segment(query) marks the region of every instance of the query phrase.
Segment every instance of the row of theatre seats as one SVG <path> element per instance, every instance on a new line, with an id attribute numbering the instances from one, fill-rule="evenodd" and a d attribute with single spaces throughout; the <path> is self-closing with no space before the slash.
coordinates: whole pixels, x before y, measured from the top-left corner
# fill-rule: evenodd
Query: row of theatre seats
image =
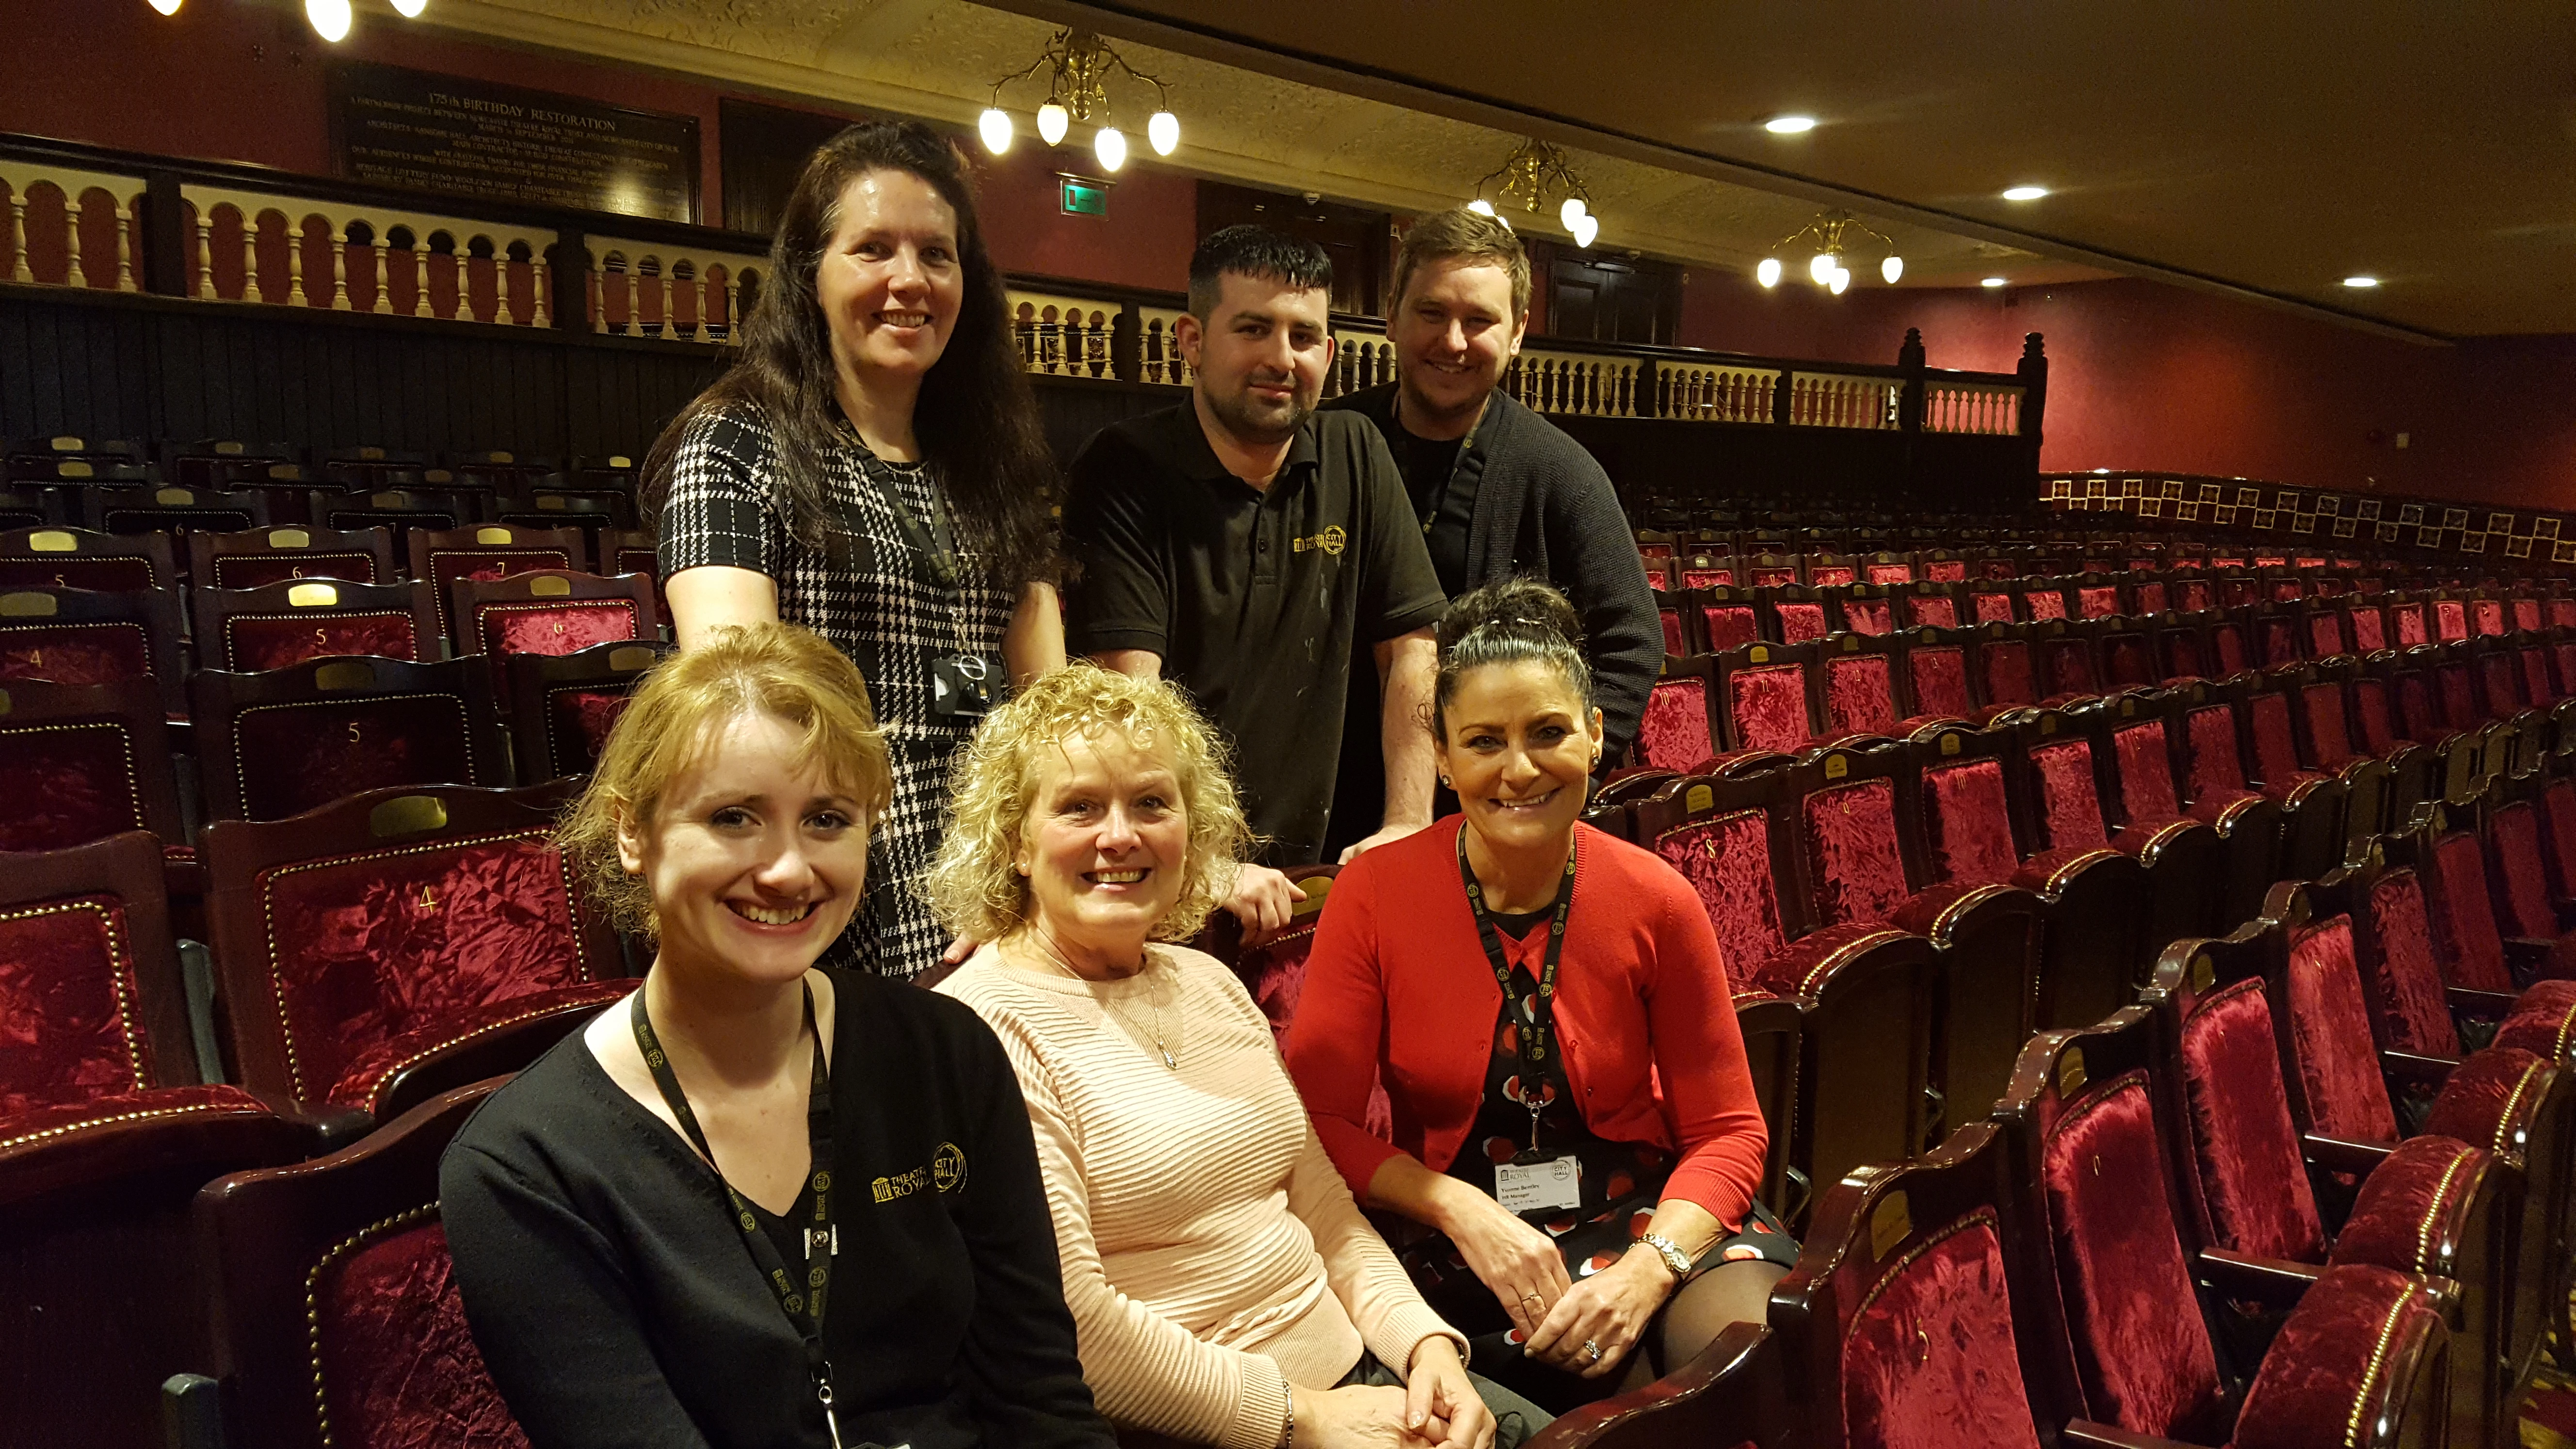
<path id="1" fill-rule="evenodd" d="M 1725 942 L 1774 1150 L 1762 1190 L 1808 1243 L 1766 1326 L 1747 1325 L 1648 1393 L 1569 1416 L 1546 1444 L 1878 1445 L 2053 1441 L 2270 1445 L 2494 1442 L 2543 1342 L 2566 1339 L 2566 1119 L 2557 1072 L 2573 1041 L 2561 924 L 2576 919 L 2576 731 L 2553 695 L 2403 733 L 2404 677 L 2536 643 L 2563 669 L 2544 625 L 2443 646 L 2463 657 L 2312 661 L 2294 696 L 2273 671 L 2221 672 L 2213 645 L 2203 672 L 1970 712 L 1835 731 L 1823 666 L 1878 650 L 1898 678 L 1921 639 L 1843 632 L 1702 668 L 1679 658 L 1658 690 L 1646 764 L 1603 791 L 1592 820 L 1664 854 L 1698 887 Z M 481 1095 L 628 989 L 635 956 L 589 909 L 545 839 L 569 782 L 495 790 L 455 765 L 278 818 L 216 818 L 186 848 L 154 827 L 0 858 L 0 986 L 13 1000 L 0 1058 L 0 1418 L 33 1442 L 307 1445 L 518 1444 L 465 1331 L 435 1211 L 436 1157 Z M 2323 682 L 2365 726 L 2374 681 L 2392 731 L 2334 769 L 2262 765 L 2276 698 L 2293 752 L 2315 748 Z M 1793 668 L 1806 731 L 1762 747 L 1725 722 L 1739 674 Z M 1231 957 L 1274 1022 L 1287 1022 L 1323 889 L 1287 938 Z M 132 744 L 0 788 L 0 801 L 131 790 Z M 0 760 L 45 738 L 18 702 L 108 686 L 8 681 Z M 459 729 L 436 718 L 387 755 Z M 597 686 L 603 727 L 622 684 Z"/>

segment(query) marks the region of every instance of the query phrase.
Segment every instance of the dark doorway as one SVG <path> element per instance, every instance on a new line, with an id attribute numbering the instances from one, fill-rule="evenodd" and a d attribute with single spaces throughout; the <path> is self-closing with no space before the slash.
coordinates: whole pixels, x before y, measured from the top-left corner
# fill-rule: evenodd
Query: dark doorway
<path id="1" fill-rule="evenodd" d="M 1551 337 L 1669 346 L 1676 336 L 1681 305 L 1682 268 L 1670 264 L 1637 258 L 1572 253 L 1543 242 L 1534 248 L 1547 283 L 1544 331 Z"/>
<path id="2" fill-rule="evenodd" d="M 1202 237 L 1231 224 L 1255 223 L 1317 243 L 1325 249 L 1335 269 L 1330 304 L 1334 311 L 1375 317 L 1381 315 L 1382 289 L 1390 252 L 1391 214 L 1322 200 L 1310 203 L 1298 195 L 1270 192 L 1202 180 L 1197 187 L 1197 229 Z"/>

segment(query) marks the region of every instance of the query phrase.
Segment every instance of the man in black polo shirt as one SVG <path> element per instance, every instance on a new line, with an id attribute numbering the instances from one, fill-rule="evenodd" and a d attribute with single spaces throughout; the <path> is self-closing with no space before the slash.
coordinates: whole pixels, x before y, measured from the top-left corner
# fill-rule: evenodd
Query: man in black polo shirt
<path id="1" fill-rule="evenodd" d="M 1662 629 L 1628 521 L 1602 466 L 1573 438 L 1498 389 L 1526 331 L 1531 278 L 1527 254 L 1513 232 L 1498 220 L 1463 209 L 1421 217 L 1405 236 L 1395 267 L 1386 334 L 1394 346 L 1398 380 L 1337 398 L 1330 406 L 1367 415 L 1385 437 L 1404 475 L 1413 513 L 1442 588 L 1453 596 L 1503 577 L 1525 574 L 1545 579 L 1566 594 L 1581 619 L 1604 725 L 1605 758 L 1616 761 L 1633 738 L 1664 656 Z M 1341 788 L 1345 798 L 1371 793 L 1371 742 L 1355 732 L 1346 739 Z M 1370 680 L 1355 678 L 1350 709 L 1361 714 L 1371 707 Z"/>
<path id="2" fill-rule="evenodd" d="M 1314 411 L 1332 355 L 1328 314 L 1330 261 L 1319 247 L 1263 228 L 1237 225 L 1204 238 L 1191 261 L 1189 313 L 1174 328 L 1181 354 L 1194 373 L 1192 398 L 1174 409 L 1113 425 L 1093 438 L 1073 464 L 1065 520 L 1068 548 L 1080 571 L 1067 614 L 1070 649 L 1132 674 L 1160 675 L 1184 687 L 1230 738 L 1249 817 L 1269 866 L 1317 862 L 1327 836 L 1355 651 L 1368 648 L 1385 695 L 1377 732 L 1386 782 L 1381 801 L 1345 858 L 1429 824 L 1433 767 L 1426 718 L 1437 657 L 1431 632 L 1445 604 L 1385 441 L 1361 416 Z M 1248 868 L 1233 907 L 1252 926 L 1276 928 L 1294 896 L 1274 871 Z"/>

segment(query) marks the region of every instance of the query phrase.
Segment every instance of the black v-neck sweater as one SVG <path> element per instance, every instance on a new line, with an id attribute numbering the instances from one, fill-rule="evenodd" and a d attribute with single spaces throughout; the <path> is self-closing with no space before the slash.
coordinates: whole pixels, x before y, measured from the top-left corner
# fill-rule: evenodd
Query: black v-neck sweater
<path id="1" fill-rule="evenodd" d="M 800 1339 L 756 1269 L 716 1177 L 678 1134 L 613 1083 L 576 1032 L 495 1094 L 465 1126 L 442 1160 L 441 1207 L 471 1329 L 496 1383 L 537 1449 L 829 1449 Z M 1023 1097 L 998 1040 L 962 1003 L 894 981 L 832 970 L 837 1002 L 831 1079 L 839 1161 L 834 1206 L 840 1236 L 825 1327 L 844 1443 L 952 1449 L 1114 1445 L 1083 1380 Z"/>

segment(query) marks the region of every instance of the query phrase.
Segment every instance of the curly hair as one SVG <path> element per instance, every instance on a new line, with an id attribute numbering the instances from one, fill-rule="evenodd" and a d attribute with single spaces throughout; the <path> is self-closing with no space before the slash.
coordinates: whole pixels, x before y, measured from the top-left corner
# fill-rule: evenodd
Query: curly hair
<path id="1" fill-rule="evenodd" d="M 799 625 L 765 622 L 719 629 L 707 643 L 661 662 L 642 678 L 613 727 L 583 791 L 559 820 L 554 838 L 591 898 L 623 931 L 656 935 L 658 920 L 647 880 L 624 869 L 618 848 L 621 828 L 639 837 L 651 834 L 657 809 L 674 782 L 698 761 L 711 738 L 735 718 L 758 712 L 802 732 L 795 759 L 800 768 L 820 764 L 835 787 L 855 795 L 872 817 L 888 807 L 892 785 L 888 753 L 859 670 L 836 647 Z"/>
<path id="2" fill-rule="evenodd" d="M 1041 676 L 986 718 L 952 765 L 952 815 L 936 859 L 916 887 L 950 931 L 987 942 L 1002 939 L 1029 922 L 1030 887 L 1014 866 L 1039 781 L 1040 754 L 1073 738 L 1095 739 L 1113 730 L 1135 748 L 1155 756 L 1175 774 L 1188 835 L 1180 897 L 1152 933 L 1157 940 L 1185 940 L 1193 936 L 1233 884 L 1238 854 L 1251 841 L 1223 745 L 1180 691 L 1159 680 L 1139 679 L 1081 660 Z"/>

